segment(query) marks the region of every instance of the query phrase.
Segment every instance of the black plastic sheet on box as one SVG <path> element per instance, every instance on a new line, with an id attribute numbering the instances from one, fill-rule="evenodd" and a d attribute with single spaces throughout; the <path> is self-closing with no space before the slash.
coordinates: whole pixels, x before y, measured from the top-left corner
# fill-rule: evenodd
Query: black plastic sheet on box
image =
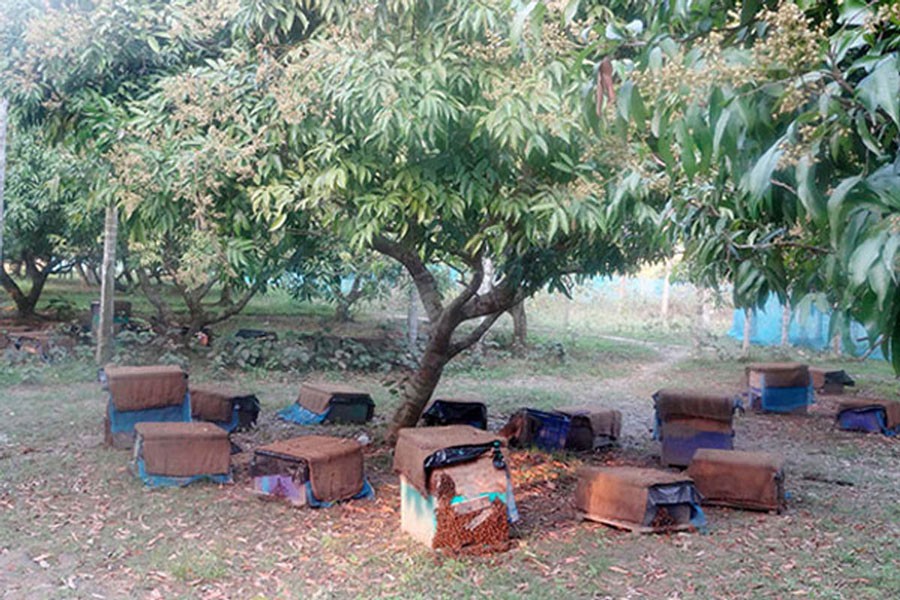
<path id="1" fill-rule="evenodd" d="M 426 426 L 467 425 L 483 430 L 487 430 L 487 410 L 484 403 L 435 400 L 429 408 L 422 416 L 423 421 Z"/>

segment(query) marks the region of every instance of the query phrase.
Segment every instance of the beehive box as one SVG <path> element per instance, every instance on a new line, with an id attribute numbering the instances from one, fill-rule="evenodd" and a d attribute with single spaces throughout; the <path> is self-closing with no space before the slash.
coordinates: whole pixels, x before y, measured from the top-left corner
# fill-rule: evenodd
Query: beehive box
<path id="1" fill-rule="evenodd" d="M 142 422 L 135 425 L 134 465 L 138 475 L 148 486 L 179 486 L 203 479 L 221 482 L 230 481 L 230 445 L 227 432 L 212 424 L 199 422 Z"/>
<path id="2" fill-rule="evenodd" d="M 826 395 L 840 395 L 844 393 L 845 386 L 854 386 L 855 382 L 844 370 L 810 367 L 809 370 L 812 385 L 815 391 Z"/>
<path id="3" fill-rule="evenodd" d="M 738 405 L 734 398 L 723 395 L 708 394 L 687 390 L 663 389 L 654 394 L 657 424 L 656 436 L 661 442 L 661 462 L 666 465 L 687 467 L 695 451 L 700 448 L 732 449 L 734 441 L 733 415 Z"/>
<path id="4" fill-rule="evenodd" d="M 295 506 L 323 506 L 360 496 L 366 487 L 362 446 L 354 440 L 325 436 L 310 435 L 279 441 L 256 449 L 250 468 L 254 491 L 265 498 L 285 501 Z"/>
<path id="5" fill-rule="evenodd" d="M 700 497 L 690 476 L 657 470 L 632 467 L 601 467 L 585 466 L 578 469 L 575 496 L 576 511 L 579 517 L 635 532 L 644 533 L 685 530 L 705 525 L 706 521 L 700 506 Z"/>
<path id="6" fill-rule="evenodd" d="M 755 410 L 766 412 L 802 414 L 808 412 L 808 406 L 815 400 L 808 366 L 800 363 L 756 363 L 747 366 L 745 371 L 751 407 Z"/>
<path id="7" fill-rule="evenodd" d="M 430 548 L 477 552 L 505 550 L 509 542 L 509 521 L 516 514 L 508 472 L 500 452 L 503 442 L 501 437 L 464 425 L 401 430 L 395 451 L 394 468 L 401 477 L 401 529 Z"/>
<path id="8" fill-rule="evenodd" d="M 498 433 L 509 442 L 512 447 L 528 447 L 533 446 L 546 451 L 555 451 L 565 449 L 570 431 L 571 420 L 569 416 L 558 412 L 548 412 L 530 408 L 525 408 L 512 415 L 507 423 Z"/>
<path id="9" fill-rule="evenodd" d="M 345 385 L 328 383 L 308 382 L 302 385 L 296 403 L 313 414 L 325 415 L 323 420 L 340 423 L 364 423 L 372 419 L 374 411 L 374 402 L 367 392 Z"/>
<path id="10" fill-rule="evenodd" d="M 570 422 L 565 444 L 565 449 L 577 451 L 590 451 L 614 444 L 618 439 L 621 433 L 622 415 L 620 411 L 606 408 L 579 405 L 558 408 L 554 411 L 569 418 Z"/>
<path id="11" fill-rule="evenodd" d="M 900 402 L 880 399 L 854 398 L 844 400 L 839 404 L 836 419 L 837 426 L 842 430 L 872 433 L 879 432 L 889 436 L 900 435 Z"/>
<path id="12" fill-rule="evenodd" d="M 158 365 L 154 366 L 130 367 L 107 366 L 100 373 L 101 384 L 109 393 L 105 423 L 105 440 L 108 445 L 122 448 L 131 447 L 134 440 L 135 424 L 143 422 L 190 422 L 191 412 L 186 373 L 179 366 Z"/>
<path id="13" fill-rule="evenodd" d="M 260 409 L 260 404 L 255 395 L 223 385 L 209 384 L 197 385 L 191 384 L 190 393 L 192 419 L 197 420 L 211 422 L 230 432 L 249 429 L 256 423 Z"/>
<path id="14" fill-rule="evenodd" d="M 437 399 L 432 402 L 422 415 L 423 424 L 428 427 L 452 425 L 468 425 L 483 430 L 487 430 L 487 409 L 484 403 L 475 401 L 456 399 Z"/>
<path id="15" fill-rule="evenodd" d="M 781 458 L 768 453 L 727 450 L 701 449 L 695 453 L 690 465 L 688 471 L 703 499 L 703 503 L 738 508 L 781 512 L 785 505 L 783 462 Z"/>

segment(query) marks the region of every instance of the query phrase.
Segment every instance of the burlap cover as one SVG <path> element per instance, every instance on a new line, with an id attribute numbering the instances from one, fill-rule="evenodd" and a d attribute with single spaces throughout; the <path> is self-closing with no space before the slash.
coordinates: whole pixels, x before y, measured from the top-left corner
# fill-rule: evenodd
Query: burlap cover
<path id="1" fill-rule="evenodd" d="M 766 386 L 775 388 L 794 387 L 804 387 L 810 384 L 809 369 L 807 365 L 799 363 L 757 363 L 748 365 L 745 369 L 745 376 L 749 387 L 761 390 L 764 376 Z"/>
<path id="2" fill-rule="evenodd" d="M 725 395 L 704 393 L 686 390 L 662 389 L 654 394 L 657 417 L 663 422 L 679 419 L 707 419 L 732 424 L 735 405 L 733 398 Z"/>
<path id="3" fill-rule="evenodd" d="M 850 409 L 860 409 L 874 407 L 880 407 L 884 408 L 886 415 L 886 428 L 893 429 L 900 426 L 900 402 L 881 399 L 857 398 L 842 400 L 838 407 L 838 413 Z"/>
<path id="4" fill-rule="evenodd" d="M 672 419 L 661 424 L 661 433 L 660 438 L 664 440 L 668 437 L 684 438 L 689 437 L 699 432 L 707 432 L 714 433 L 729 434 L 733 432 L 733 428 L 731 424 L 709 419 Z"/>
<path id="5" fill-rule="evenodd" d="M 687 472 L 694 481 L 705 502 L 764 510 L 779 510 L 783 502 L 781 482 L 782 478 L 783 460 L 779 457 L 767 453 L 701 448 L 696 451 Z"/>
<path id="6" fill-rule="evenodd" d="M 585 513 L 607 519 L 637 524 L 643 523 L 648 507 L 648 490 L 651 486 L 691 482 L 691 478 L 685 475 L 650 469 L 631 467 L 602 467 L 584 466 L 577 471 L 576 502 L 577 509 Z"/>
<path id="7" fill-rule="evenodd" d="M 622 416 L 621 412 L 617 410 L 586 406 L 568 406 L 555 409 L 555 412 L 568 416 L 571 418 L 582 417 L 587 419 L 591 427 L 592 432 L 595 436 L 604 435 L 617 440 L 620 436 L 622 421 Z"/>
<path id="8" fill-rule="evenodd" d="M 822 368 L 809 367 L 809 371 L 813 387 L 817 390 L 824 388 L 825 384 L 826 374 L 830 372 L 829 370 Z"/>
<path id="9" fill-rule="evenodd" d="M 107 366 L 103 369 L 107 379 L 107 386 L 116 409 L 120 411 L 130 411 L 179 405 L 183 402 L 187 389 L 187 375 L 180 367 L 160 365 L 156 366 L 132 367 Z"/>
<path id="10" fill-rule="evenodd" d="M 324 413 L 327 410 L 332 399 L 338 397 L 345 397 L 349 398 L 362 397 L 369 397 L 369 394 L 364 391 L 344 385 L 340 384 L 317 382 L 308 382 L 302 384 L 297 401 L 298 404 L 311 411 L 318 414 Z"/>
<path id="11" fill-rule="evenodd" d="M 223 422 L 232 419 L 233 405 L 232 399 L 247 395 L 231 388 L 225 386 L 212 384 L 192 385 L 190 387 L 192 418 L 201 420 Z"/>
<path id="12" fill-rule="evenodd" d="M 149 474 L 176 477 L 186 477 L 205 474 L 224 474 L 230 471 L 230 443 L 226 432 L 213 424 L 201 422 L 143 422 L 135 425 L 135 431 L 138 438 L 146 470 Z"/>
<path id="13" fill-rule="evenodd" d="M 460 446 L 492 444 L 495 440 L 505 446 L 505 440 L 498 435 L 465 425 L 452 425 L 446 426 L 419 428 L 406 428 L 399 431 L 398 439 L 394 452 L 393 471 L 405 476 L 409 483 L 423 495 L 427 497 L 429 493 L 424 466 L 425 459 L 439 450 Z"/>
<path id="14" fill-rule="evenodd" d="M 354 440 L 325 436 L 310 435 L 280 441 L 258 448 L 257 452 L 277 455 L 289 459 L 300 459 L 306 461 L 309 467 L 310 483 L 316 499 L 325 502 L 330 502 L 349 499 L 360 492 L 364 485 L 364 466 L 362 446 Z"/>

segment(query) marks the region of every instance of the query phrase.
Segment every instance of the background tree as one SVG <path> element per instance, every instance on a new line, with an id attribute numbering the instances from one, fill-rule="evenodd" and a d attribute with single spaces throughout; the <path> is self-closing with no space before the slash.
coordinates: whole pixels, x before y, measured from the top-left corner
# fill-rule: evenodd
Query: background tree
<path id="1" fill-rule="evenodd" d="M 401 268 L 397 264 L 369 251 L 350 252 L 341 241 L 320 236 L 316 241 L 315 247 L 304 253 L 298 254 L 295 263 L 288 266 L 279 284 L 297 298 L 308 301 L 323 299 L 336 307 L 334 317 L 337 322 L 346 322 L 351 320 L 353 308 L 361 301 L 385 298 L 390 292 L 401 286 Z"/>
<path id="2" fill-rule="evenodd" d="M 52 274 L 69 271 L 95 244 L 100 232 L 98 211 L 89 209 L 86 200 L 87 185 L 70 155 L 62 149 L 48 144 L 36 133 L 14 129 L 11 136 L 6 194 L 5 245 L 4 255 L 9 262 L 20 264 L 29 283 L 28 289 L 10 275 L 5 264 L 0 264 L 0 284 L 15 302 L 18 318 L 32 317 L 48 277 Z"/>
<path id="3" fill-rule="evenodd" d="M 480 339 L 499 316 L 541 288 L 564 289 L 570 275 L 604 273 L 632 267 L 642 258 L 654 255 L 653 233 L 631 216 L 647 207 L 633 198 L 609 197 L 607 182 L 615 178 L 615 166 L 593 162 L 589 149 L 594 143 L 581 126 L 584 98 L 562 59 L 572 47 L 564 31 L 547 26 L 544 39 L 528 32 L 512 45 L 512 13 L 508 2 L 450 2 L 434 4 L 411 2 L 353 9 L 346 20 L 320 29 L 308 41 L 281 55 L 284 85 L 274 92 L 283 104 L 293 106 L 292 116 L 304 148 L 297 173 L 278 186 L 290 186 L 293 194 L 260 205 L 261 213 L 272 218 L 297 211 L 312 214 L 318 223 L 358 247 L 369 247 L 401 264 L 412 277 L 429 319 L 429 337 L 420 365 L 403 392 L 403 401 L 392 423 L 392 429 L 414 425 L 438 383 L 445 364 Z M 441 294 L 429 266 L 443 265 L 457 274 L 458 286 L 451 294 Z M 492 262 L 494 274 L 481 294 L 487 261 Z"/>
<path id="4" fill-rule="evenodd" d="M 900 7 L 894 2 L 787 1 L 782 3 L 754 1 L 743 2 L 671 3 L 611 3 L 571 2 L 569 14 L 591 35 L 582 56 L 611 65 L 609 79 L 598 77 L 597 98 L 613 90 L 616 102 L 604 104 L 599 117 L 607 131 L 617 132 L 629 165 L 626 179 L 654 187 L 670 197 L 663 220 L 673 238 L 682 240 L 693 279 L 700 282 L 732 281 L 736 306 L 753 307 L 774 292 L 801 312 L 812 303 L 833 312 L 832 333 L 849 334 L 849 318 L 857 318 L 867 327 L 871 341 L 883 334 L 897 370 L 900 364 L 900 295 L 898 291 L 898 223 L 900 91 Z"/>

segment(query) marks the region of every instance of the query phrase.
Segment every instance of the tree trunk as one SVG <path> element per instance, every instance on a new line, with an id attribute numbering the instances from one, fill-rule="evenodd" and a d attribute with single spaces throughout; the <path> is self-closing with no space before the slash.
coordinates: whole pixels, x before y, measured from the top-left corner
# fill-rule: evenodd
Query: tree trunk
<path id="1" fill-rule="evenodd" d="M 229 306 L 233 304 L 232 291 L 232 286 L 230 282 L 226 281 L 223 285 L 221 289 L 220 296 L 218 303 L 221 306 Z"/>
<path id="2" fill-rule="evenodd" d="M 450 359 L 450 340 L 453 329 L 445 325 L 439 325 L 430 337 L 418 369 L 406 386 L 402 396 L 401 403 L 394 416 L 389 431 L 389 441 L 394 442 L 400 428 L 415 427 L 424 409 L 431 397 L 440 380 L 444 367 Z"/>
<path id="3" fill-rule="evenodd" d="M 81 262 L 75 262 L 75 269 L 79 276 L 81 280 L 83 287 L 91 287 L 92 283 L 88 276 L 87 272 Z"/>
<path id="4" fill-rule="evenodd" d="M 135 272 L 138 278 L 139 286 L 142 292 L 157 312 L 157 319 L 162 326 L 166 328 L 171 327 L 174 322 L 174 316 L 168 304 L 160 292 L 150 280 L 150 277 L 143 267 L 138 267 Z"/>
<path id="5" fill-rule="evenodd" d="M 513 320 L 513 329 L 514 347 L 519 350 L 524 350 L 527 346 L 527 320 L 524 301 L 517 304 L 510 309 L 509 313 Z"/>
<path id="6" fill-rule="evenodd" d="M 349 292 L 345 296 L 341 291 L 339 281 L 334 292 L 336 300 L 335 320 L 341 323 L 345 323 L 351 321 L 351 307 L 361 298 L 362 294 L 361 279 L 358 275 L 354 275 L 353 283 Z"/>
<path id="7" fill-rule="evenodd" d="M 117 233 L 118 226 L 117 217 L 117 204 L 113 201 L 109 201 L 106 210 L 104 229 L 104 241 L 103 258 L 101 267 L 102 273 L 99 322 L 96 355 L 97 364 L 103 366 L 112 359 L 114 338 L 114 328 L 113 323 L 114 315 L 115 276 Z"/>
<path id="8" fill-rule="evenodd" d="M 788 347 L 790 342 L 790 337 L 791 307 L 789 302 L 786 302 L 783 307 L 781 327 L 781 347 Z"/>
<path id="9" fill-rule="evenodd" d="M 51 269 L 49 265 L 43 269 L 39 268 L 33 257 L 25 260 L 25 274 L 31 285 L 27 295 L 5 271 L 0 263 L 0 284 L 7 292 L 15 303 L 17 311 L 17 319 L 27 319 L 34 316 L 37 303 L 41 295 Z"/>
<path id="10" fill-rule="evenodd" d="M 663 281 L 663 285 L 660 310 L 660 314 L 661 320 L 664 326 L 668 325 L 669 318 L 670 298 L 671 274 L 672 276 L 673 263 L 672 259 L 668 259 L 665 264 L 665 275 Z"/>
<path id="11" fill-rule="evenodd" d="M 334 316 L 334 320 L 339 323 L 348 323 L 351 319 L 350 306 L 343 297 L 337 300 Z"/>
<path id="12" fill-rule="evenodd" d="M 407 342 L 409 352 L 414 355 L 418 354 L 419 305 L 419 301 L 415 286 L 410 284 L 408 299 L 407 326 Z"/>
<path id="13" fill-rule="evenodd" d="M 753 311 L 750 309 L 745 309 L 744 314 L 745 320 L 743 330 L 742 351 L 746 357 L 749 353 L 751 344 L 752 326 Z"/>
<path id="14" fill-rule="evenodd" d="M 6 165 L 6 149 L 7 129 L 8 101 L 4 98 L 0 98 L 0 269 L 2 269 L 3 261 L 3 237 L 5 221 L 5 211 L 4 196 Z"/>

